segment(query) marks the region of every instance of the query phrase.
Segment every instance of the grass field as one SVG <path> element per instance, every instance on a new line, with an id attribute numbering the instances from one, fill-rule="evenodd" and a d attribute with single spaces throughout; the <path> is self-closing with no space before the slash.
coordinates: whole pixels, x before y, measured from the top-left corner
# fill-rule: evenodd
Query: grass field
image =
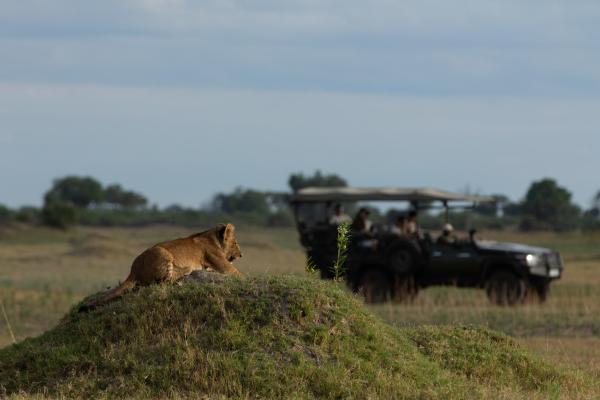
<path id="1" fill-rule="evenodd" d="M 370 307 L 384 319 L 394 325 L 409 327 L 425 324 L 473 324 L 486 326 L 512 335 L 526 348 L 536 352 L 550 362 L 584 370 L 600 378 L 600 235 L 497 232 L 485 232 L 481 236 L 491 239 L 539 245 L 560 250 L 565 260 L 566 268 L 563 278 L 554 284 L 548 302 L 543 305 L 529 305 L 513 308 L 500 308 L 489 304 L 482 291 L 451 288 L 432 288 L 421 291 L 416 301 L 408 305 L 387 304 Z M 136 229 L 114 228 L 79 228 L 66 232 L 23 226 L 0 228 L 0 296 L 13 332 L 17 340 L 37 335 L 54 326 L 72 305 L 87 295 L 115 284 L 126 277 L 133 258 L 151 244 L 191 233 L 188 229 L 161 226 Z M 245 257 L 235 263 L 241 271 L 249 275 L 270 274 L 304 274 L 304 257 L 293 229 L 263 229 L 251 227 L 238 227 L 238 236 Z M 0 315 L 0 348 L 9 345 L 12 339 L 4 317 Z"/>

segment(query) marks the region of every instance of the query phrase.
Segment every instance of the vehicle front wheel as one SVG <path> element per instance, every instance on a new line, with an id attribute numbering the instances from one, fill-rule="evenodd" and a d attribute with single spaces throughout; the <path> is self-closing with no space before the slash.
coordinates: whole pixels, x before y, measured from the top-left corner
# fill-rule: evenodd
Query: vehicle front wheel
<path id="1" fill-rule="evenodd" d="M 545 302 L 550 291 L 550 281 L 546 280 L 537 281 L 531 282 L 528 288 L 527 296 L 529 301 L 534 302 L 543 303 Z"/>
<path id="2" fill-rule="evenodd" d="M 485 287 L 487 296 L 492 303 L 503 306 L 513 306 L 523 302 L 526 292 L 526 286 L 524 280 L 513 273 L 509 271 L 496 271 L 488 279 Z"/>

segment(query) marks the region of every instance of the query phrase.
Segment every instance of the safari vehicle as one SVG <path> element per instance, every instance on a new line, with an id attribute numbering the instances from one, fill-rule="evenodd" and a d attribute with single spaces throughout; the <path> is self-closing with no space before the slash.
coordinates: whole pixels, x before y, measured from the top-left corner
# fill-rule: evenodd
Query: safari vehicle
<path id="1" fill-rule="evenodd" d="M 437 285 L 453 285 L 460 287 L 485 289 L 489 300 L 498 305 L 515 305 L 534 298 L 545 301 L 552 281 L 561 277 L 563 265 L 559 252 L 526 245 L 479 240 L 475 238 L 476 230 L 471 230 L 468 237 L 456 240 L 453 244 L 442 244 L 435 241 L 429 233 L 419 234 L 410 237 L 394 234 L 380 227 L 369 234 L 351 233 L 349 249 L 343 269 L 347 283 L 354 291 L 361 292 L 369 302 L 413 300 L 421 288 Z M 332 188 L 313 187 L 301 189 L 291 197 L 290 202 L 293 209 L 301 243 L 305 249 L 308 258 L 320 271 L 322 278 L 333 278 L 331 267 L 337 256 L 337 227 L 328 222 L 336 203 L 353 204 L 360 202 L 409 202 L 411 209 L 418 211 L 435 208 L 444 209 L 447 221 L 449 209 L 469 209 L 480 203 L 494 201 L 489 197 L 462 195 L 429 188 L 360 188 L 342 187 Z"/>

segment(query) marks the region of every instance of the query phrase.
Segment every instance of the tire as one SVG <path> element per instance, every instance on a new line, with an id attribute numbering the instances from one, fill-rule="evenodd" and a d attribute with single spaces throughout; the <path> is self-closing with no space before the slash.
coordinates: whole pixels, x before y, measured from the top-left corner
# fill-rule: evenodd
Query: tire
<path id="1" fill-rule="evenodd" d="M 415 258 L 412 252 L 405 248 L 397 248 L 391 250 L 388 254 L 386 261 L 386 264 L 390 271 L 391 271 L 396 275 L 405 276 L 413 273 L 415 265 Z"/>
<path id="2" fill-rule="evenodd" d="M 488 279 L 485 286 L 487 296 L 492 303 L 502 306 L 513 306 L 521 303 L 524 301 L 526 293 L 526 286 L 524 280 L 513 273 L 509 271 L 496 271 Z"/>
<path id="3" fill-rule="evenodd" d="M 541 280 L 539 281 L 535 281 L 530 283 L 527 289 L 527 300 L 532 303 L 536 303 L 543 304 L 547 299 L 548 295 L 550 291 L 550 281 L 546 280 Z"/>
<path id="4" fill-rule="evenodd" d="M 540 303 L 544 303 L 547 299 L 547 297 L 550 291 L 550 282 L 548 281 L 539 284 L 534 287 L 539 301 Z"/>
<path id="5" fill-rule="evenodd" d="M 412 303 L 415 299 L 418 293 L 418 287 L 416 284 L 415 279 L 413 275 L 409 275 L 407 276 L 396 276 L 394 280 L 392 291 L 392 300 L 396 303 Z"/>
<path id="6" fill-rule="evenodd" d="M 372 269 L 367 267 L 366 271 L 361 276 L 358 287 L 358 292 L 362 294 L 366 302 L 371 303 L 383 303 L 391 298 L 391 288 L 389 276 L 385 271 L 376 268 Z"/>

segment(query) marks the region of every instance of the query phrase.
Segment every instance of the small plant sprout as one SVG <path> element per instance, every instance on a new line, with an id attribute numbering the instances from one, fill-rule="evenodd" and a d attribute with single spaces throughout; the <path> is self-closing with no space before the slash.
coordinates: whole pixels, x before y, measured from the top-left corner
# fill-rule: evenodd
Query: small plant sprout
<path id="1" fill-rule="evenodd" d="M 335 261 L 332 267 L 332 271 L 334 280 L 339 281 L 342 279 L 346 271 L 344 266 L 348 253 L 349 242 L 350 236 L 350 223 L 344 222 L 339 225 L 337 229 L 337 256 Z"/>
<path id="2" fill-rule="evenodd" d="M 313 259 L 309 256 L 307 256 L 306 260 L 305 269 L 308 274 L 312 276 L 316 274 L 318 272 L 318 268 L 316 264 Z"/>

